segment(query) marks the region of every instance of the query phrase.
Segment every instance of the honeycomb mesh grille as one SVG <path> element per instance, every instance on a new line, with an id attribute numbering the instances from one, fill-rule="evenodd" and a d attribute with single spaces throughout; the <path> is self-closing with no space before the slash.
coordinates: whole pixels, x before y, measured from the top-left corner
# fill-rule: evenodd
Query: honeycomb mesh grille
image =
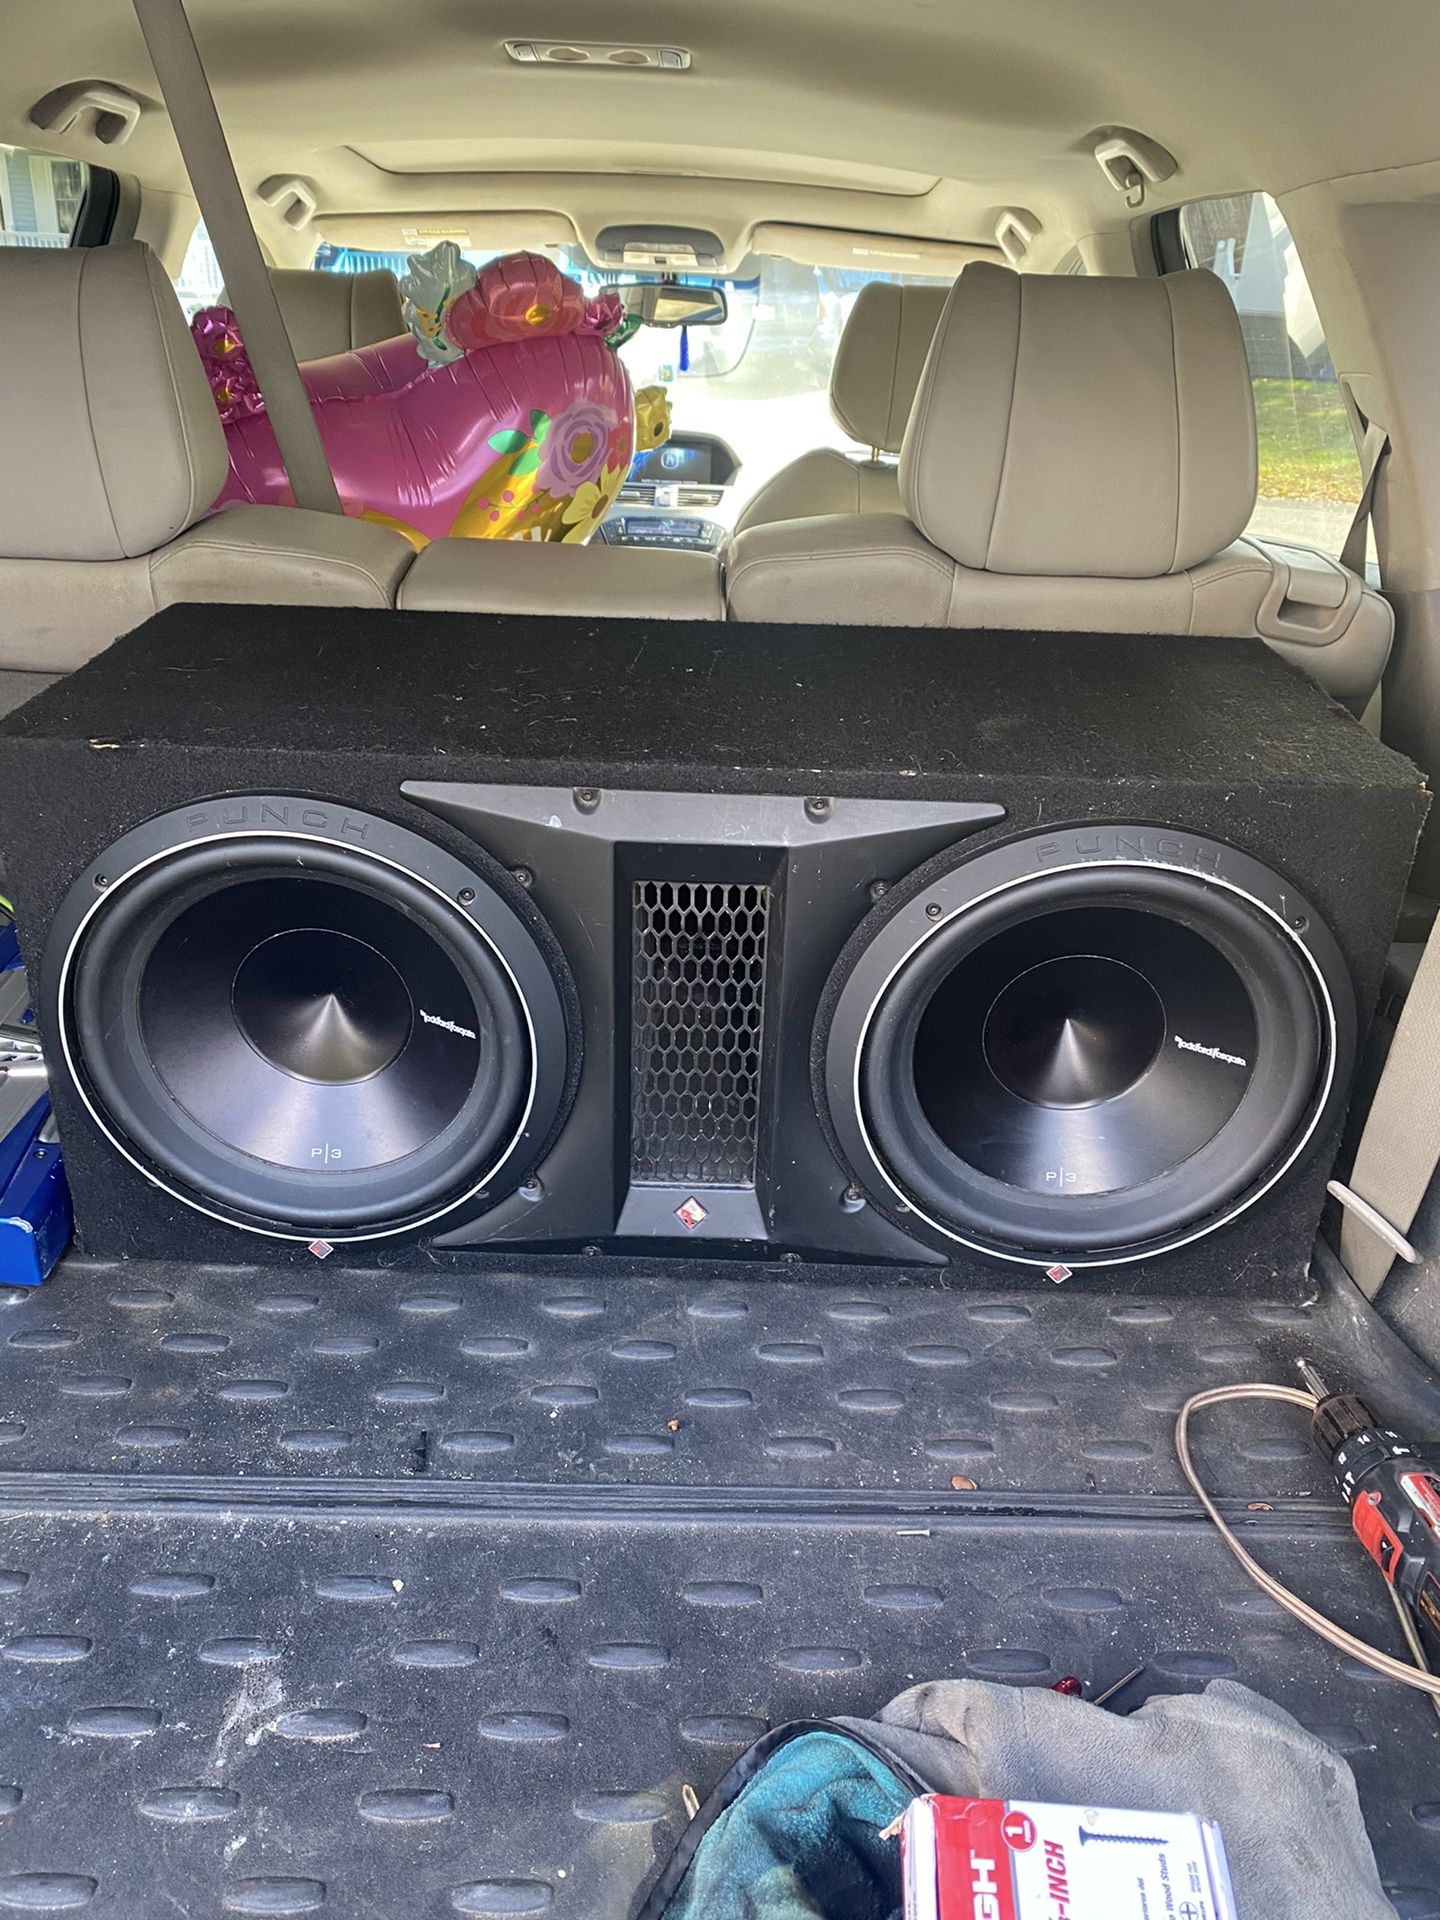
<path id="1" fill-rule="evenodd" d="M 694 1187 L 754 1185 L 762 1055 L 763 1006 L 770 891 L 765 885 L 642 881 L 635 884 L 633 906 L 632 1179 L 640 1183 Z"/>

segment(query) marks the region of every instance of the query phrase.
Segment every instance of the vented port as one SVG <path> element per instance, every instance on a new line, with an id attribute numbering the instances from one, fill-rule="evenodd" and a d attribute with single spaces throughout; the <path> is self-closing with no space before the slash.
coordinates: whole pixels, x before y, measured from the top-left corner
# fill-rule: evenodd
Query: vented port
<path id="1" fill-rule="evenodd" d="M 636 882 L 633 899 L 632 1039 L 632 1179 L 638 1183 L 699 1187 L 754 1186 L 761 1074 L 767 940 L 771 895 L 766 885 L 651 881 Z"/>

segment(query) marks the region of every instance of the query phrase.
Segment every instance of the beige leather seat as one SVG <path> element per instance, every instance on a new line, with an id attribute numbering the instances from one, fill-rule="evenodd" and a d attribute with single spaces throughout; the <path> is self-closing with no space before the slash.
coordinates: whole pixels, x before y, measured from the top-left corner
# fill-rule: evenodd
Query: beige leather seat
<path id="1" fill-rule="evenodd" d="M 528 542 L 445 540 L 427 546 L 406 573 L 398 601 L 406 609 L 636 618 L 724 619 L 725 609 L 719 563 L 712 557 L 691 553 Z M 395 275 L 382 271 L 352 274 L 273 269 L 271 276 L 297 360 L 313 359 L 392 337 L 406 331 Z M 918 379 L 923 350 L 917 355 L 914 378 Z"/>
<path id="2" fill-rule="evenodd" d="M 933 335 L 947 296 L 948 289 L 871 282 L 858 295 L 839 341 L 830 382 L 830 408 L 837 423 L 850 438 L 871 449 L 869 459 L 822 447 L 805 453 L 773 477 L 749 502 L 737 522 L 737 531 L 779 521 L 836 514 L 893 513 L 901 510 L 895 460 Z"/>
<path id="3" fill-rule="evenodd" d="M 482 612 L 635 619 L 723 620 L 726 616 L 720 565 L 715 556 L 681 551 L 538 542 L 453 539 L 433 542 L 418 555 L 401 584 L 398 605 L 407 610 Z"/>
<path id="4" fill-rule="evenodd" d="M 746 531 L 734 543 L 727 575 L 731 618 L 759 621 L 1256 636 L 1312 675 L 1333 695 L 1359 710 L 1377 687 L 1390 647 L 1393 617 L 1386 602 L 1332 559 L 1309 549 L 1243 537 L 1256 498 L 1256 440 L 1251 388 L 1238 319 L 1223 284 L 1204 270 L 1148 279 L 1021 276 L 984 263 L 967 266 L 951 292 L 923 374 L 900 454 L 901 512 L 776 523 Z"/>
<path id="5" fill-rule="evenodd" d="M 225 481 L 227 455 L 219 418 L 174 292 L 147 246 L 131 243 L 94 249 L 0 251 L 0 667 L 55 675 L 70 670 L 161 607 L 180 601 L 389 606 L 414 553 L 402 535 L 368 523 L 289 507 L 241 507 L 203 518 Z"/>
<path id="6" fill-rule="evenodd" d="M 402 582 L 399 605 L 411 610 L 546 613 L 575 617 L 723 619 L 726 613 L 720 563 L 711 556 L 659 549 L 521 542 L 441 541 L 424 549 Z M 948 290 L 873 283 L 861 291 L 842 337 L 831 382 L 831 407 L 844 431 L 876 450 L 868 462 L 826 448 L 807 453 L 767 484 L 741 515 L 741 527 L 803 515 L 898 511 L 899 495 L 895 465 L 878 459 L 879 452 L 896 453 L 931 338 Z"/>
<path id="7" fill-rule="evenodd" d="M 272 269 L 270 276 L 297 361 L 308 361 L 387 340 L 406 332 L 398 284 L 394 273 L 379 269 L 354 274 L 310 270 Z"/>

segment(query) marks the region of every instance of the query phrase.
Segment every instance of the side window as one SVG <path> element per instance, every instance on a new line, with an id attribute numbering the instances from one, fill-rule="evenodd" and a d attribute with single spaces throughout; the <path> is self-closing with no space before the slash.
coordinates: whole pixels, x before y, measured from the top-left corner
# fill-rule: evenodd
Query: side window
<path id="1" fill-rule="evenodd" d="M 322 241 L 318 246 L 312 261 L 313 270 L 337 273 L 359 273 L 379 269 L 389 270 L 398 278 L 407 272 L 410 255 L 403 251 L 381 251 L 353 248 Z M 492 256 L 466 250 L 464 257 L 476 262 Z"/>
<path id="2" fill-rule="evenodd" d="M 0 144 L 0 245 L 12 247 L 64 248 L 70 245 L 87 188 L 89 170 L 83 162 L 56 158 L 17 147 Z"/>
<path id="3" fill-rule="evenodd" d="M 1359 459 L 1337 380 L 1301 262 L 1280 209 L 1267 193 L 1247 193 L 1188 204 L 1180 212 L 1180 234 L 1188 264 L 1213 270 L 1229 289 L 1240 317 L 1254 390 L 1259 452 L 1259 498 L 1250 531 L 1258 535 L 1291 540 L 1339 553 L 1361 490 Z"/>
<path id="4" fill-rule="evenodd" d="M 179 273 L 174 283 L 177 296 L 188 320 L 202 309 L 220 304 L 224 283 L 222 274 L 203 222 L 195 227 Z"/>

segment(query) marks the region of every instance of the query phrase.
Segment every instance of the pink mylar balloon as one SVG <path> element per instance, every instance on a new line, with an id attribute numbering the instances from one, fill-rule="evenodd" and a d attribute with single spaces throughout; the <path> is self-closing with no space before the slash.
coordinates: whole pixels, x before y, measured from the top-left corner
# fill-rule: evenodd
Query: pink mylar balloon
<path id="1" fill-rule="evenodd" d="M 492 262 L 479 273 L 475 287 L 459 295 L 445 314 L 445 333 L 454 345 L 465 350 L 509 339 L 539 337 L 576 331 L 585 317 L 585 300 L 582 288 L 542 256 L 518 255 Z"/>
<path id="2" fill-rule="evenodd" d="M 618 302 L 604 299 L 587 306 L 582 289 L 545 259 L 514 255 L 484 269 L 476 286 L 447 306 L 442 320 L 449 348 L 465 350 L 443 364 L 425 364 L 410 335 L 302 365 L 300 371 L 346 513 L 397 528 L 419 545 L 441 537 L 505 537 L 577 542 L 588 538 L 613 504 L 636 451 L 636 406 L 628 375 L 604 334 L 618 318 Z M 271 425 L 256 392 L 232 314 L 218 308 L 197 316 L 192 328 L 224 421 L 231 470 L 217 506 L 293 502 Z M 647 444 L 656 441 L 646 408 Z"/>

